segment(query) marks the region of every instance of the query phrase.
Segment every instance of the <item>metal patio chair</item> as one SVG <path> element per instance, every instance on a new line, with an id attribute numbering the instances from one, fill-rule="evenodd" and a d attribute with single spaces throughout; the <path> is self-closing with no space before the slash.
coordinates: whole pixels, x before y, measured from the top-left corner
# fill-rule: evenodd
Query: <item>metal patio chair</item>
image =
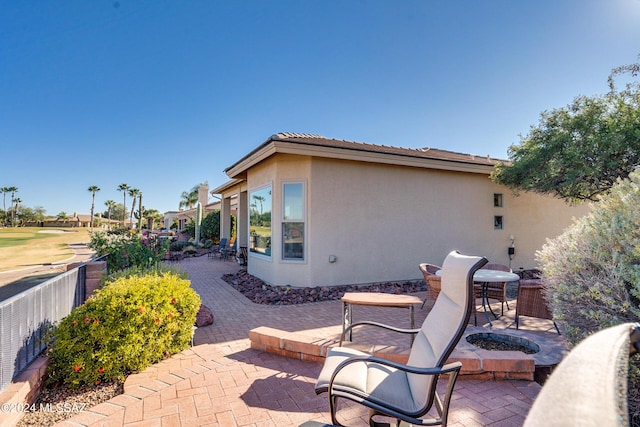
<path id="1" fill-rule="evenodd" d="M 221 238 L 219 243 L 220 244 L 213 248 L 213 257 L 214 259 L 216 254 L 221 257 L 222 257 L 222 250 L 226 248 L 228 239 L 226 238 Z"/>
<path id="2" fill-rule="evenodd" d="M 521 279 L 519 282 L 517 295 L 515 319 L 516 329 L 519 329 L 520 321 L 520 316 L 534 317 L 552 320 L 554 326 L 558 334 L 560 334 L 558 326 L 553 319 L 553 315 L 549 306 L 544 296 L 545 285 L 543 279 Z"/>
<path id="3" fill-rule="evenodd" d="M 342 339 L 352 328 L 364 325 L 375 326 L 402 333 L 415 334 L 415 339 L 412 346 L 407 365 L 372 356 L 354 349 L 333 346 L 329 351 L 315 388 L 317 394 L 328 392 L 332 423 L 341 426 L 336 417 L 339 397 L 351 400 L 370 408 L 369 420 L 371 426 L 388 426 L 373 420 L 377 416 L 385 416 L 418 426 L 433 425 L 446 426 L 450 401 L 457 376 L 462 366 L 460 362 L 445 364 L 465 330 L 475 303 L 473 281 L 473 273 L 488 262 L 484 257 L 466 256 L 454 251 L 449 254 L 443 263 L 441 289 L 437 299 L 420 329 L 402 329 L 373 322 L 359 322 L 351 325 L 344 331 Z M 436 391 L 437 379 L 443 375 L 448 377 L 447 387 L 442 398 Z M 435 404 L 438 414 L 435 418 L 422 419 Z"/>
<path id="4" fill-rule="evenodd" d="M 441 281 L 440 277 L 435 274 L 438 270 L 442 270 L 440 266 L 427 263 L 422 263 L 418 265 L 423 277 L 425 282 L 427 286 L 427 293 L 422 305 L 421 307 L 422 309 L 428 300 L 435 301 L 436 300 L 441 288 Z"/>

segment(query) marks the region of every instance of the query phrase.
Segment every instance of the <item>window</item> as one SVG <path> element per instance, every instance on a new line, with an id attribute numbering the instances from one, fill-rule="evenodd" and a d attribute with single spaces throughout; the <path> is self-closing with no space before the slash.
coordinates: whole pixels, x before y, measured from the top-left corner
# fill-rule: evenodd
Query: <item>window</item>
<path id="1" fill-rule="evenodd" d="M 272 233 L 271 226 L 272 196 L 271 185 L 252 191 L 249 196 L 250 204 L 249 215 L 250 241 L 249 248 L 250 252 L 264 255 L 271 256 L 271 239 Z"/>
<path id="2" fill-rule="evenodd" d="M 494 207 L 503 207 L 503 195 L 498 193 L 494 193 L 493 197 L 494 199 Z"/>
<path id="3" fill-rule="evenodd" d="M 282 255 L 282 260 L 304 260 L 305 217 L 304 188 L 303 183 L 285 183 L 283 186 L 283 211 L 282 234 L 282 242 L 283 246 Z"/>
<path id="4" fill-rule="evenodd" d="M 498 230 L 502 230 L 503 228 L 503 217 L 501 216 L 494 216 L 494 229 Z"/>

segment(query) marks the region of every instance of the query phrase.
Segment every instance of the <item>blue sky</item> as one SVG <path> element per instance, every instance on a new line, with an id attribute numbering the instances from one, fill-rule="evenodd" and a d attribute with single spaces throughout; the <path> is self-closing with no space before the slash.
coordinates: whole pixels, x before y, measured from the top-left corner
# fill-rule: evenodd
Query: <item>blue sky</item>
<path id="1" fill-rule="evenodd" d="M 43 206 L 49 215 L 90 212 L 91 184 L 101 188 L 95 199 L 100 210 L 108 199 L 123 201 L 117 186 L 123 182 L 142 191 L 145 206 L 162 212 L 177 209 L 181 193 L 206 180 L 212 189 L 228 180 L 223 170 L 273 134 L 282 131 L 312 133 L 334 138 L 405 147 L 427 147 L 505 158 L 509 147 L 538 122 L 541 112 L 569 104 L 576 95 L 595 95 L 607 92 L 607 78 L 612 67 L 637 62 L 640 51 L 640 0 L 507 0 L 331 1 L 99 0 L 37 1 L 0 0 L 0 187 L 17 186 L 24 206 Z"/>

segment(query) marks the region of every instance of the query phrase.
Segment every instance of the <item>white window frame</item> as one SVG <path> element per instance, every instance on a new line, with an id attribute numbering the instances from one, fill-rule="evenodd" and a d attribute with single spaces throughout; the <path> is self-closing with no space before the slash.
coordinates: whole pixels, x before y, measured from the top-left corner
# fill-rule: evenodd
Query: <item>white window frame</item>
<path id="1" fill-rule="evenodd" d="M 269 188 L 271 189 L 271 215 L 270 228 L 271 250 L 269 254 L 263 254 L 259 252 L 253 251 L 249 248 L 248 253 L 249 256 L 271 261 L 273 258 L 273 249 L 274 227 L 274 202 L 273 204 L 274 197 L 273 190 L 274 186 L 272 182 L 256 187 L 248 190 L 247 202 L 248 204 L 247 215 L 248 235 L 251 243 L 251 226 L 252 228 L 251 219 L 251 206 L 253 194 L 262 190 Z"/>
<path id="2" fill-rule="evenodd" d="M 281 262 L 286 263 L 306 263 L 307 255 L 307 243 L 308 239 L 307 218 L 307 185 L 306 180 L 287 180 L 281 182 L 281 213 L 280 217 L 281 235 Z M 302 248 L 303 254 L 303 258 L 285 258 L 284 228 L 286 223 L 303 223 L 303 244 Z M 302 212 L 301 214 L 302 218 L 288 219 L 285 218 L 285 185 L 300 184 L 302 187 Z"/>

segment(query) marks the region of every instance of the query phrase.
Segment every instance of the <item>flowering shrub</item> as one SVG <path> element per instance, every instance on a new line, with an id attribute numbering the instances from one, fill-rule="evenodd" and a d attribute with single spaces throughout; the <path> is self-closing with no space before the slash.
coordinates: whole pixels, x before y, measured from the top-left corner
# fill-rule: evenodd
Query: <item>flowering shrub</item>
<path id="1" fill-rule="evenodd" d="M 555 319 L 566 323 L 567 338 L 574 344 L 598 330 L 623 323 L 640 321 L 640 171 L 635 171 L 627 179 L 619 181 L 594 207 L 590 214 L 578 220 L 560 236 L 548 242 L 537 255 L 544 275 L 549 284 L 548 297 Z M 636 357 L 631 359 L 629 394 L 630 418 L 635 420 L 633 425 L 640 425 L 640 361 Z"/>
<path id="2" fill-rule="evenodd" d="M 167 249 L 167 243 L 163 242 L 154 235 L 149 236 L 141 235 L 136 230 L 130 230 L 125 233 L 96 232 L 91 234 L 90 246 L 95 250 L 98 256 L 108 255 L 107 260 L 108 271 L 115 271 L 137 266 L 151 267 L 156 265 L 163 257 Z"/>
<path id="3" fill-rule="evenodd" d="M 117 278 L 62 320 L 52 332 L 49 354 L 50 360 L 47 370 L 50 382 L 61 382 L 73 387 L 95 384 L 105 380 L 123 380 L 129 373 L 142 370 L 156 362 L 188 347 L 192 336 L 196 315 L 200 305 L 200 298 L 190 286 L 190 282 L 174 272 L 153 272 L 143 275 Z"/>

